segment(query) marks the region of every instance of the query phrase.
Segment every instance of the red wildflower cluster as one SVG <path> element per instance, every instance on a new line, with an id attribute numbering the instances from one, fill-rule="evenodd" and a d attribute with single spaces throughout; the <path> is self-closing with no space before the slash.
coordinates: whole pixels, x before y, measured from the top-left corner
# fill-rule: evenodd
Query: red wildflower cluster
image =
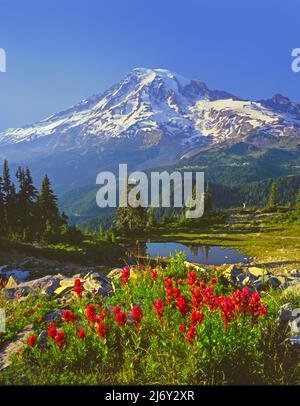
<path id="1" fill-rule="evenodd" d="M 118 311 L 115 315 L 115 320 L 120 327 L 124 326 L 127 320 L 127 317 L 125 313 L 121 311 Z"/>
<path id="2" fill-rule="evenodd" d="M 196 327 L 196 326 L 201 324 L 203 320 L 204 316 L 203 313 L 201 313 L 195 309 L 192 309 L 191 314 L 190 320 L 191 326 Z"/>
<path id="3" fill-rule="evenodd" d="M 187 285 L 194 286 L 198 283 L 198 279 L 196 273 L 194 272 L 189 272 L 187 275 Z"/>
<path id="4" fill-rule="evenodd" d="M 208 306 L 210 310 L 215 310 L 217 309 L 219 304 L 219 300 L 217 296 L 214 294 L 213 287 L 211 286 L 207 286 L 202 290 L 203 298 L 203 303 L 207 305 Z"/>
<path id="5" fill-rule="evenodd" d="M 152 269 L 151 272 L 151 276 L 153 280 L 157 280 L 157 278 L 158 274 L 156 269 Z"/>
<path id="6" fill-rule="evenodd" d="M 37 337 L 33 334 L 31 335 L 27 338 L 27 344 L 31 347 L 35 346 L 37 341 Z"/>
<path id="7" fill-rule="evenodd" d="M 154 308 L 159 319 L 161 320 L 162 316 L 163 317 L 165 309 L 164 306 L 165 305 L 163 300 L 156 300 L 154 303 Z"/>
<path id="8" fill-rule="evenodd" d="M 190 343 L 195 339 L 196 335 L 196 330 L 195 326 L 191 326 L 193 327 L 190 327 L 187 333 L 187 341 Z"/>
<path id="9" fill-rule="evenodd" d="M 105 319 L 105 315 L 103 314 L 97 315 L 97 311 L 95 306 L 93 305 L 88 305 L 86 309 L 86 316 L 87 320 L 91 323 L 98 323 Z"/>
<path id="10" fill-rule="evenodd" d="M 83 285 L 80 279 L 78 277 L 74 282 L 74 286 L 73 290 L 77 295 L 79 299 L 82 299 L 82 297 L 84 289 Z"/>
<path id="11" fill-rule="evenodd" d="M 137 323 L 140 323 L 143 316 L 143 313 L 140 307 L 141 306 L 136 305 L 134 306 L 133 306 L 132 310 L 131 314 L 132 312 L 132 316 L 133 320 Z"/>
<path id="12" fill-rule="evenodd" d="M 58 331 L 54 325 L 55 324 L 51 323 L 48 329 L 48 336 L 55 342 L 59 349 L 60 350 L 62 350 L 64 346 L 65 342 L 65 336 L 64 332 Z"/>
<path id="13" fill-rule="evenodd" d="M 179 327 L 182 332 L 184 333 L 186 330 L 186 328 L 184 323 L 180 323 Z"/>
<path id="14" fill-rule="evenodd" d="M 168 302 L 171 302 L 177 299 L 180 295 L 180 289 L 177 287 L 179 286 L 174 286 L 173 283 L 175 281 L 175 277 L 170 279 L 166 277 L 164 278 L 165 284 L 165 288 L 166 298 Z"/>
<path id="15" fill-rule="evenodd" d="M 176 306 L 177 306 L 182 316 L 185 317 L 188 311 L 188 305 L 186 297 L 183 295 L 179 295 L 177 298 Z"/>
<path id="16" fill-rule="evenodd" d="M 223 295 L 222 294 L 219 298 L 219 307 L 221 310 L 222 316 L 220 316 L 224 319 L 225 327 L 225 331 L 228 331 L 228 326 L 230 322 L 234 320 L 234 304 L 232 299 L 227 297 Z"/>
<path id="17" fill-rule="evenodd" d="M 65 336 L 64 332 L 58 331 L 56 335 L 55 340 L 56 344 L 60 350 L 62 350 L 64 346 L 65 342 Z"/>
<path id="18" fill-rule="evenodd" d="M 100 321 L 98 325 L 97 332 L 98 334 L 101 339 L 104 339 L 106 335 L 106 329 L 105 325 L 101 322 Z"/>
<path id="19" fill-rule="evenodd" d="M 79 330 L 77 333 L 78 338 L 80 339 L 84 339 L 86 338 L 86 334 L 87 334 L 85 330 Z"/>
<path id="20" fill-rule="evenodd" d="M 76 317 L 74 313 L 67 310 L 63 311 L 62 315 L 65 322 L 68 322 L 74 324 L 76 319 Z"/>
<path id="21" fill-rule="evenodd" d="M 113 311 L 116 315 L 119 311 L 120 313 L 121 308 L 119 306 L 115 306 L 113 310 Z"/>
<path id="22" fill-rule="evenodd" d="M 126 285 L 130 277 L 130 269 L 127 267 L 126 267 L 122 270 L 122 274 L 121 279 L 123 285 Z"/>
<path id="23" fill-rule="evenodd" d="M 259 294 L 257 292 L 251 293 L 248 288 L 244 288 L 233 293 L 231 298 L 233 302 L 236 313 L 244 313 L 250 315 L 254 319 L 260 316 L 264 316 L 267 310 L 266 306 L 262 305 Z"/>
<path id="24" fill-rule="evenodd" d="M 94 323 L 96 322 L 97 313 L 96 312 L 96 307 L 93 305 L 88 305 L 86 309 L 86 317 L 89 322 Z"/>

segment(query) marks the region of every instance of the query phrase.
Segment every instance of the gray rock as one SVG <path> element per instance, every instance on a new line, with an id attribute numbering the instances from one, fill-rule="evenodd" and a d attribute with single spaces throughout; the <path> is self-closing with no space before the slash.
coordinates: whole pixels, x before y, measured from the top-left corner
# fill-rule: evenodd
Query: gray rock
<path id="1" fill-rule="evenodd" d="M 48 343 L 48 332 L 46 330 L 42 330 L 39 335 L 38 338 L 38 345 L 42 348 L 46 347 Z"/>
<path id="2" fill-rule="evenodd" d="M 276 322 L 280 328 L 286 329 L 291 321 L 295 318 L 292 314 L 293 310 L 293 306 L 291 303 L 287 303 L 283 305 L 282 305 L 279 310 L 277 315 Z"/>
<path id="3" fill-rule="evenodd" d="M 18 287 L 18 283 L 17 282 L 14 278 L 13 276 L 10 276 L 7 283 L 5 287 L 5 289 L 16 288 Z"/>
<path id="4" fill-rule="evenodd" d="M 15 354 L 19 352 L 25 346 L 26 342 L 26 338 L 34 332 L 34 328 L 33 324 L 30 324 L 23 329 L 12 342 L 8 343 L 0 352 L 0 371 L 12 364 L 11 363 L 11 357 Z"/>
<path id="5" fill-rule="evenodd" d="M 55 311 L 48 313 L 46 317 L 45 316 L 45 321 L 48 323 L 50 323 L 55 320 L 62 321 L 63 319 L 62 314 L 64 310 L 65 309 L 60 309 L 57 311 Z"/>
<path id="6" fill-rule="evenodd" d="M 117 278 L 121 276 L 123 269 L 121 268 L 115 268 L 109 272 L 107 276 L 109 277 L 107 278 Z"/>
<path id="7" fill-rule="evenodd" d="M 42 289 L 41 293 L 46 296 L 47 299 L 50 299 L 54 294 L 56 289 L 59 288 L 61 280 L 60 278 L 56 277 L 54 277 L 54 278 L 50 280 L 46 287 Z"/>
<path id="8" fill-rule="evenodd" d="M 272 287 L 276 289 L 279 287 L 280 287 L 281 283 L 279 279 L 278 278 L 274 276 L 269 276 L 271 277 L 267 277 L 263 282 L 264 286 L 268 288 Z"/>
<path id="9" fill-rule="evenodd" d="M 299 348 L 300 348 L 300 335 L 296 336 L 291 336 L 285 339 L 280 345 L 283 346 L 283 345 L 296 346 Z"/>
<path id="10" fill-rule="evenodd" d="M 292 296 L 298 298 L 300 297 L 300 282 L 299 284 L 295 284 L 291 286 L 290 286 L 282 292 L 283 299 L 284 298 L 289 298 L 287 297 Z"/>
<path id="11" fill-rule="evenodd" d="M 258 290 L 256 291 L 261 291 L 263 288 L 263 284 L 261 279 L 257 279 L 259 280 L 255 280 L 252 285 L 254 289 Z"/>
<path id="12" fill-rule="evenodd" d="M 269 273 L 269 272 L 262 268 L 256 267 L 249 267 L 248 269 L 248 273 L 249 273 L 256 277 L 256 278 L 261 277 L 267 276 Z"/>

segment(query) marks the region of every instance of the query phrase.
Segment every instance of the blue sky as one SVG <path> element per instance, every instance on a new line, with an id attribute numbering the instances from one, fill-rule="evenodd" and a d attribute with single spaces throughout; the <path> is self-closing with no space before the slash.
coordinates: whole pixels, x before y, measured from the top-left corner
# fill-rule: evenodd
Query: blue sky
<path id="1" fill-rule="evenodd" d="M 119 80 L 134 67 L 156 67 L 168 68 L 189 78 L 203 79 L 211 88 L 223 89 L 238 95 L 254 99 L 266 98 L 276 93 L 281 93 L 300 103 L 300 74 L 293 73 L 290 68 L 292 48 L 300 48 L 300 33 L 299 28 L 300 2 L 296 0 L 254 0 L 248 1 L 232 0 L 44 0 L 0 0 L 0 48 L 5 48 L 7 55 L 7 73 L 0 75 L 0 129 L 29 124 L 76 103 L 89 95 L 103 91 Z"/>

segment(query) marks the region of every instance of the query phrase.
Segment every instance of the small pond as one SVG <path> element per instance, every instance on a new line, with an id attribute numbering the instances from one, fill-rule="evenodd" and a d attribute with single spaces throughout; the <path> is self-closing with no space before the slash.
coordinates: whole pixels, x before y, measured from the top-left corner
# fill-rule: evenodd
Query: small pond
<path id="1" fill-rule="evenodd" d="M 5 265 L 1 266 L 0 267 L 0 278 L 3 277 L 8 278 L 11 276 L 12 276 L 17 280 L 21 281 L 26 280 L 29 276 L 31 274 L 27 271 L 26 271 L 19 269 L 8 269 L 7 271 L 7 266 Z"/>
<path id="2" fill-rule="evenodd" d="M 169 257 L 170 253 L 175 256 L 176 251 L 185 252 L 187 261 L 194 262 L 202 264 L 211 265 L 232 264 L 241 262 L 244 263 L 249 263 L 252 259 L 244 255 L 238 250 L 219 246 L 199 245 L 186 246 L 186 245 L 175 242 L 149 242 L 145 244 L 145 254 L 151 257 Z"/>

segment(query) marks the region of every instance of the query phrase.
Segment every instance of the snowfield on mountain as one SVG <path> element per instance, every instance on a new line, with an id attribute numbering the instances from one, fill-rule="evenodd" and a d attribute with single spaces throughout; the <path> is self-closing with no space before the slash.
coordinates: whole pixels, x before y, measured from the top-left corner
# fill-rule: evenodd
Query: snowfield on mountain
<path id="1" fill-rule="evenodd" d="M 203 81 L 189 80 L 166 69 L 136 68 L 106 92 L 95 95 L 64 111 L 53 115 L 35 124 L 16 129 L 9 129 L 0 133 L 0 159 L 7 158 L 13 164 L 30 163 L 35 174 L 35 166 L 49 172 L 54 180 L 54 184 L 58 184 L 56 170 L 69 174 L 71 170 L 77 170 L 79 175 L 85 170 L 89 181 L 96 176 L 97 171 L 104 168 L 112 169 L 121 161 L 142 169 L 175 163 L 183 157 L 190 157 L 202 151 L 219 146 L 230 145 L 240 142 L 244 142 L 269 148 L 279 148 L 299 144 L 300 136 L 300 106 L 281 95 L 275 95 L 271 99 L 258 101 L 245 100 L 223 91 L 210 90 Z"/>

